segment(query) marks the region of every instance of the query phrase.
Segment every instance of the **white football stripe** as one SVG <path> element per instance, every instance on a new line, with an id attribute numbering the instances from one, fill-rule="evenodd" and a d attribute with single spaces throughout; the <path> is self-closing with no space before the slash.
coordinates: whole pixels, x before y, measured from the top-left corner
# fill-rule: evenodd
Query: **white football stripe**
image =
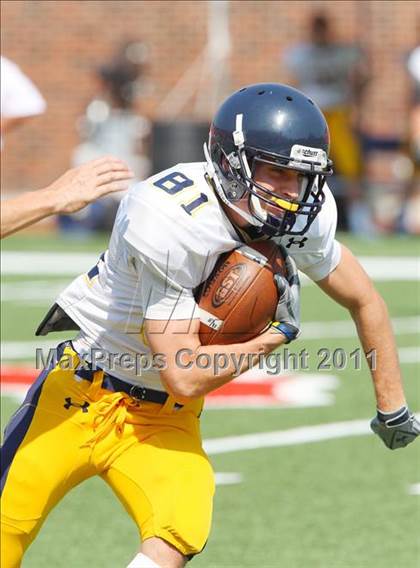
<path id="1" fill-rule="evenodd" d="M 349 319 L 348 320 L 334 321 L 310 322 L 302 322 L 302 334 L 301 338 L 303 341 L 311 339 L 330 338 L 336 338 L 357 337 L 356 327 L 353 321 Z M 411 316 L 402 318 L 392 318 L 392 323 L 395 335 L 414 333 L 420 333 L 420 316 Z"/>
<path id="2" fill-rule="evenodd" d="M 18 275 L 33 274 L 37 275 L 42 274 L 76 275 L 89 270 L 98 261 L 99 253 L 75 253 L 12 251 L 3 251 L 1 255 L 2 263 L 1 272 L 3 275 L 14 274 Z"/>
<path id="3" fill-rule="evenodd" d="M 242 482 L 243 478 L 242 474 L 233 472 L 232 473 L 224 472 L 216 472 L 215 475 L 215 481 L 216 485 L 228 485 L 237 484 Z"/>
<path id="4" fill-rule="evenodd" d="M 420 281 L 420 257 L 397 257 L 391 256 L 389 257 L 358 257 L 359 261 L 373 280 L 392 281 Z"/>
<path id="5" fill-rule="evenodd" d="M 410 486 L 409 485 L 408 492 L 411 495 L 420 495 L 420 483 L 418 483 Z"/>
<path id="6" fill-rule="evenodd" d="M 349 422 L 334 423 L 305 427 L 300 427 L 282 431 L 265 432 L 261 433 L 210 439 L 204 440 L 203 445 L 206 452 L 210 455 L 214 455 L 254 449 L 295 445 L 328 440 L 351 436 L 356 436 L 365 435 L 370 433 L 369 424 L 369 419 Z"/>
<path id="7" fill-rule="evenodd" d="M 37 341 L 20 342 L 10 341 L 5 341 L 1 343 L 1 360 L 15 360 L 31 358 L 35 361 L 36 349 L 41 348 L 47 356 L 48 350 L 56 347 L 60 342 L 60 340 L 43 340 Z"/>
<path id="8" fill-rule="evenodd" d="M 45 304 L 47 305 L 52 303 L 55 297 L 69 284 L 69 280 L 43 280 L 26 280 L 25 281 L 9 283 L 2 283 L 1 290 L 1 302 L 9 302 L 30 303 L 34 305 Z"/>
<path id="9" fill-rule="evenodd" d="M 82 252 L 78 253 L 19 251 L 3 251 L 1 256 L 2 260 L 1 273 L 6 274 L 46 274 L 77 275 L 90 269 L 98 261 L 99 253 L 92 253 Z M 414 256 L 400 257 L 371 256 L 367 257 L 362 256 L 357 257 L 372 279 L 379 281 L 420 281 L 420 258 Z"/>
<path id="10" fill-rule="evenodd" d="M 401 363 L 419 363 L 420 361 L 420 347 L 406 347 L 402 348 L 398 349 L 399 358 Z"/>
<path id="11" fill-rule="evenodd" d="M 261 433 L 210 439 L 204 440 L 203 445 L 206 452 L 211 455 L 273 447 L 279 447 L 318 442 L 354 436 L 359 436 L 373 434 L 369 427 L 370 419 L 366 419 L 360 420 L 323 424 L 312 426 L 300 427 L 282 431 L 265 432 Z M 420 419 L 420 414 L 416 414 L 417 418 Z"/>

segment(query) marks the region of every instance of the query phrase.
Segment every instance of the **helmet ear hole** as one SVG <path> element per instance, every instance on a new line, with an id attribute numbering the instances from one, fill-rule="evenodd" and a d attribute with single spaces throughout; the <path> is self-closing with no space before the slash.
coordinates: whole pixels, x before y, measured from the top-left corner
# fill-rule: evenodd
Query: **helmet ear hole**
<path id="1" fill-rule="evenodd" d="M 230 169 L 228 160 L 222 151 L 221 160 L 221 168 L 223 172 L 224 173 L 226 174 L 229 170 Z"/>

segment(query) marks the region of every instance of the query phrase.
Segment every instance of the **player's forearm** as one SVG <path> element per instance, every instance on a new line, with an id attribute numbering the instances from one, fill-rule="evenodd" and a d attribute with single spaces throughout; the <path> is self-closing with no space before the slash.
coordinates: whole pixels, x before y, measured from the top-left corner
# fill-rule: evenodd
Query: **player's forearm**
<path id="1" fill-rule="evenodd" d="M 1 238 L 9 235 L 17 231 L 50 215 L 55 213 L 56 204 L 54 195 L 46 189 L 43 189 L 38 191 L 28 192 L 18 197 L 2 201 L 1 206 Z"/>
<path id="2" fill-rule="evenodd" d="M 371 358 L 367 361 L 376 360 L 376 369 L 371 368 L 378 408 L 386 412 L 400 408 L 405 401 L 395 341 L 386 306 L 383 300 L 375 289 L 372 282 L 355 257 L 345 246 L 341 245 L 342 256 L 338 265 L 326 278 L 318 282 L 319 286 L 332 298 L 341 305 L 349 310 L 356 324 L 361 343 L 366 354 L 371 353 Z"/>
<path id="3" fill-rule="evenodd" d="M 194 349 L 185 348 L 179 351 L 176 356 L 172 357 L 167 369 L 162 373 L 162 378 L 168 389 L 179 402 L 183 402 L 203 396 L 227 383 L 259 362 L 263 356 L 268 354 L 285 342 L 286 338 L 281 334 L 272 331 L 268 331 L 247 342 L 228 345 L 198 346 Z"/>
<path id="4" fill-rule="evenodd" d="M 351 310 L 352 316 L 356 324 L 359 337 L 365 353 L 370 355 L 368 359 L 371 369 L 377 403 L 377 407 L 381 410 L 388 412 L 399 408 L 405 404 L 405 399 L 395 340 L 388 313 L 385 303 L 379 294 L 375 293 L 371 301 L 367 304 Z"/>
<path id="5" fill-rule="evenodd" d="M 17 198 L 2 202 L 1 211 L 1 238 L 14 232 L 53 214 L 70 214 L 79 210 L 97 199 L 108 194 L 126 190 L 134 175 L 125 163 L 112 156 L 106 156 L 67 171 L 50 185 L 43 189 L 33 192 L 29 192 Z"/>

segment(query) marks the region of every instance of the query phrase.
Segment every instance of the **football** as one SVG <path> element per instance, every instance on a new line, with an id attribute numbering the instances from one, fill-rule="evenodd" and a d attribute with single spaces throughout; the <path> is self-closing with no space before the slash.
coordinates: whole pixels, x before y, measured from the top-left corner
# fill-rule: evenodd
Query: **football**
<path id="1" fill-rule="evenodd" d="M 242 343 L 254 337 L 266 328 L 274 316 L 278 300 L 278 292 L 272 275 L 278 273 L 285 274 L 285 268 L 283 256 L 279 247 L 270 241 L 259 241 L 249 246 L 245 245 L 222 255 L 218 260 L 212 273 L 206 281 L 201 285 L 196 297 L 200 310 L 200 327 L 199 334 L 201 343 L 205 345 Z"/>

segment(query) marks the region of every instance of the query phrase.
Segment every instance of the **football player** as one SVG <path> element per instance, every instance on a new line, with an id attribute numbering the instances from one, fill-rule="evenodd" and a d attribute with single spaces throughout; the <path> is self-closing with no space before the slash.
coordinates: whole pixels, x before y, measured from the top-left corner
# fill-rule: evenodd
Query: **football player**
<path id="1" fill-rule="evenodd" d="M 25 402 L 8 425 L 3 451 L 3 498 L 2 517 L 4 568 L 18 567 L 24 552 L 37 533 L 50 510 L 68 490 L 91 475 L 100 475 L 111 487 L 137 525 L 143 546 L 128 568 L 166 567 L 179 568 L 203 549 L 210 531 L 214 487 L 213 472 L 201 444 L 199 420 L 205 394 L 230 381 L 235 370 L 232 355 L 245 355 L 242 372 L 248 367 L 249 361 L 295 339 L 299 333 L 299 284 L 296 266 L 318 284 L 322 290 L 351 312 L 365 352 L 377 350 L 376 369 L 372 368 L 378 411 L 372 426 L 390 449 L 405 446 L 419 434 L 419 426 L 406 406 L 394 338 L 384 302 L 351 252 L 335 240 L 336 207 L 325 180 L 332 172 L 327 123 L 317 106 L 304 94 L 283 84 L 258 84 L 243 88 L 225 100 L 213 120 L 204 163 L 178 164 L 133 187 L 121 203 L 107 251 L 87 274 L 79 276 L 59 297 L 37 331 L 40 336 L 54 330 L 79 329 L 75 338 L 58 346 L 58 360 L 44 370 L 29 391 Z M 271 327 L 249 342 L 224 346 L 201 346 L 199 336 L 200 315 L 193 291 L 209 276 L 220 254 L 256 240 L 272 238 L 287 251 L 287 277 L 276 278 L 281 298 Z M 217 375 L 195 362 L 202 353 L 209 356 L 225 354 L 229 364 Z"/>

